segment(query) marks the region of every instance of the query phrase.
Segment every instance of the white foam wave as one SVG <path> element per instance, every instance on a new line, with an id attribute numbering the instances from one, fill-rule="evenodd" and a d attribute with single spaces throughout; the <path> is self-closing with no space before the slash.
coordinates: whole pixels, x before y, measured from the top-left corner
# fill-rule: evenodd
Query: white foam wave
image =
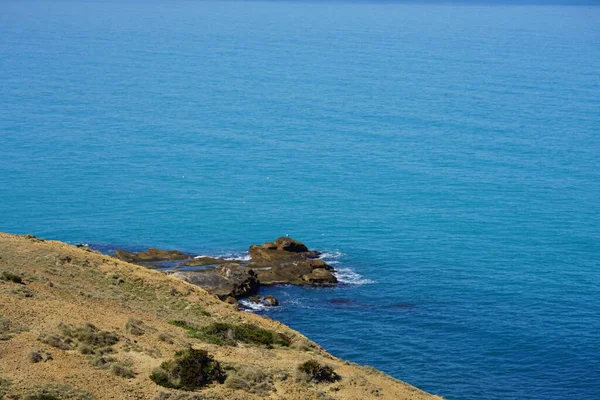
<path id="1" fill-rule="evenodd" d="M 337 268 L 334 273 L 339 283 L 353 285 L 360 285 L 376 283 L 373 280 L 367 279 L 361 275 L 349 268 Z"/>
<path id="2" fill-rule="evenodd" d="M 341 252 L 334 250 L 326 250 L 322 251 L 319 257 L 319 259 L 326 261 L 330 262 L 328 263 L 335 262 L 345 254 Z"/>
<path id="3" fill-rule="evenodd" d="M 197 255 L 199 256 L 195 256 L 194 259 L 198 259 L 208 257 L 212 257 L 208 255 Z"/>
<path id="4" fill-rule="evenodd" d="M 226 260 L 231 260 L 250 261 L 251 257 L 248 252 L 244 252 L 246 253 L 236 254 L 228 254 L 221 256 L 220 257 Z"/>
<path id="5" fill-rule="evenodd" d="M 217 255 L 199 255 L 193 258 L 197 259 L 205 257 L 218 258 L 230 261 L 250 261 L 251 259 L 250 254 L 249 256 L 248 252 L 244 252 L 244 253 L 235 254 L 233 253 L 229 253 Z"/>
<path id="6" fill-rule="evenodd" d="M 255 312 L 264 311 L 268 309 L 273 308 L 273 306 L 267 306 L 263 304 L 259 303 L 255 303 L 245 299 L 242 299 L 238 302 L 243 306 L 242 311 L 251 312 Z"/>

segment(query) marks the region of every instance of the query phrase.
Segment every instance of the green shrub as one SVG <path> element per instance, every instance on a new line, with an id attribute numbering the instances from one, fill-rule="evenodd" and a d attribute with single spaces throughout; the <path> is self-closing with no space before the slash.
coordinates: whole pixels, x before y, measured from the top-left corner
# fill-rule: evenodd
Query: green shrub
<path id="1" fill-rule="evenodd" d="M 253 344 L 264 345 L 270 347 L 276 344 L 284 346 L 289 346 L 290 342 L 289 338 L 275 332 L 268 330 L 249 324 L 237 325 L 220 322 L 216 322 L 204 327 L 197 328 L 183 321 L 170 321 L 172 325 L 180 327 L 187 330 L 189 335 L 209 343 L 220 345 L 227 345 L 234 346 L 239 342 Z"/>
<path id="2" fill-rule="evenodd" d="M 118 362 L 111 365 L 111 370 L 114 375 L 125 378 L 134 378 L 135 376 L 130 365 L 126 363 Z"/>
<path id="3" fill-rule="evenodd" d="M 11 332 L 11 321 L 7 319 L 0 315 L 0 340 L 9 340 L 14 336 L 10 334 Z"/>
<path id="4" fill-rule="evenodd" d="M 29 361 L 33 363 L 46 362 L 52 360 L 53 360 L 52 354 L 46 351 L 43 355 L 41 352 L 29 352 L 28 357 Z"/>
<path id="5" fill-rule="evenodd" d="M 107 357 L 102 355 L 93 355 L 89 357 L 88 356 L 88 360 L 89 364 L 97 368 L 103 369 L 107 369 L 111 367 L 113 363 L 117 360 L 111 357 Z"/>
<path id="6" fill-rule="evenodd" d="M 44 359 L 42 355 L 38 352 L 30 352 L 28 356 L 29 360 L 33 363 L 37 363 L 43 361 Z"/>
<path id="7" fill-rule="evenodd" d="M 171 335 L 167 333 L 161 333 L 158 335 L 158 339 L 163 342 L 170 344 L 173 344 L 174 342 L 172 335 Z"/>
<path id="8" fill-rule="evenodd" d="M 22 278 L 18 275 L 6 271 L 2 273 L 2 278 L 5 280 L 11 281 L 18 284 L 23 284 L 23 282 Z"/>
<path id="9" fill-rule="evenodd" d="M 65 385 L 59 386 L 48 386 L 31 389 L 21 398 L 25 400 L 93 400 L 93 397 L 87 392 Z"/>
<path id="10" fill-rule="evenodd" d="M 38 338 L 38 340 L 53 347 L 63 350 L 71 350 L 75 348 L 76 344 L 69 338 L 63 337 L 59 335 L 53 334 L 41 334 Z"/>
<path id="11" fill-rule="evenodd" d="M 129 319 L 126 324 L 126 331 L 133 335 L 138 336 L 145 334 L 145 329 L 142 328 L 146 325 L 142 322 L 144 321 L 133 319 Z"/>
<path id="12" fill-rule="evenodd" d="M 271 391 L 275 390 L 272 377 L 256 367 L 246 366 L 241 366 L 229 372 L 225 384 L 228 388 L 242 390 L 265 397 L 268 396 Z"/>
<path id="13" fill-rule="evenodd" d="M 70 325 L 66 325 L 61 323 L 58 327 L 62 334 L 68 338 L 77 340 L 79 342 L 87 345 L 95 349 L 111 346 L 115 344 L 119 341 L 119 337 L 115 332 L 101 331 L 91 323 L 88 323 L 80 327 L 74 327 Z"/>
<path id="14" fill-rule="evenodd" d="M 0 376 L 0 399 L 4 399 L 4 395 L 6 395 L 9 389 L 13 382 Z"/>
<path id="15" fill-rule="evenodd" d="M 175 354 L 175 359 L 163 362 L 160 367 L 154 370 L 150 377 L 155 383 L 163 387 L 186 390 L 193 390 L 211 383 L 215 381 L 223 383 L 226 376 L 219 363 L 212 358 L 206 351 L 194 349 L 186 349 Z"/>
<path id="16" fill-rule="evenodd" d="M 315 360 L 311 360 L 299 365 L 298 370 L 303 381 L 304 380 L 311 381 L 315 383 L 328 382 L 334 382 L 340 380 L 341 378 L 338 374 L 334 372 L 333 367 L 326 365 L 321 364 Z"/>

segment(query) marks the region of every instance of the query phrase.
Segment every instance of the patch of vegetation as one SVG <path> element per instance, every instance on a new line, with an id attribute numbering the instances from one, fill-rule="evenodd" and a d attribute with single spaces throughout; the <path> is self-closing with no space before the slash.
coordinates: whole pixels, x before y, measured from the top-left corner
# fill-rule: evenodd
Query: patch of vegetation
<path id="1" fill-rule="evenodd" d="M 5 340 L 10 340 L 14 336 L 13 334 L 21 332 L 28 330 L 28 328 L 24 326 L 16 326 L 9 320 L 1 315 L 0 316 L 0 341 Z"/>
<path id="2" fill-rule="evenodd" d="M 63 350 L 71 350 L 75 348 L 76 344 L 70 338 L 66 338 L 56 334 L 42 333 L 38 338 L 38 340 L 53 347 Z"/>
<path id="3" fill-rule="evenodd" d="M 120 377 L 127 378 L 133 378 L 136 376 L 135 375 L 130 364 L 121 362 L 116 362 L 118 363 L 113 363 L 110 367 L 113 374 Z"/>
<path id="4" fill-rule="evenodd" d="M 202 305 L 198 304 L 189 304 L 185 309 L 186 311 L 190 313 L 194 316 L 211 316 L 210 312 L 207 311 Z"/>
<path id="5" fill-rule="evenodd" d="M 3 399 L 4 399 L 4 397 L 8 392 L 12 383 L 10 380 L 0 377 L 0 400 Z"/>
<path id="6" fill-rule="evenodd" d="M 145 334 L 146 330 L 144 329 L 145 325 L 143 321 L 134 319 L 129 319 L 127 322 L 125 327 L 127 332 L 133 335 L 137 336 L 141 336 Z"/>
<path id="7" fill-rule="evenodd" d="M 0 279 L 4 280 L 11 281 L 18 284 L 24 284 L 21 276 L 17 275 L 11 272 L 5 271 L 0 275 Z"/>
<path id="8" fill-rule="evenodd" d="M 210 393 L 186 393 L 164 392 L 160 392 L 153 400 L 225 400 L 224 398 L 216 394 Z M 243 400 L 236 397 L 227 397 L 227 400 Z"/>
<path id="9" fill-rule="evenodd" d="M 334 371 L 333 367 L 326 365 L 321 364 L 315 360 L 310 360 L 306 362 L 299 365 L 298 370 L 299 374 L 298 376 L 300 380 L 311 381 L 315 383 L 328 382 L 336 382 L 342 378 L 336 373 Z"/>
<path id="10" fill-rule="evenodd" d="M 14 336 L 10 334 L 11 330 L 11 321 L 7 319 L 0 315 L 0 340 L 8 340 L 10 339 Z"/>
<path id="11" fill-rule="evenodd" d="M 31 234 L 28 234 L 24 235 L 25 238 L 35 242 L 43 242 L 46 240 L 37 237 Z"/>
<path id="12" fill-rule="evenodd" d="M 36 363 L 49 361 L 53 359 L 52 354 L 46 351 L 43 355 L 41 352 L 30 352 L 28 355 L 29 362 Z"/>
<path id="13" fill-rule="evenodd" d="M 226 376 L 219 363 L 210 356 L 205 350 L 187 349 L 176 353 L 174 359 L 164 362 L 152 372 L 150 379 L 154 381 L 158 385 L 169 388 L 187 390 L 191 391 L 216 381 L 220 383 L 224 382 Z"/>
<path id="14" fill-rule="evenodd" d="M 80 327 L 74 327 L 74 326 L 61 323 L 58 328 L 65 337 L 78 341 L 78 342 L 89 346 L 94 349 L 99 349 L 116 344 L 120 340 L 117 334 L 113 332 L 105 331 L 100 330 L 92 324 L 88 323 Z"/>
<path id="15" fill-rule="evenodd" d="M 266 346 L 271 347 L 276 344 L 283 346 L 289 346 L 291 340 L 285 336 L 269 330 L 263 329 L 251 324 L 246 324 L 238 325 L 220 322 L 216 322 L 206 326 L 198 328 L 184 321 L 170 321 L 169 324 L 185 329 L 190 336 L 213 344 L 234 346 L 239 342 Z"/>
<path id="16" fill-rule="evenodd" d="M 110 368 L 112 364 L 116 363 L 117 360 L 111 357 L 109 357 L 102 355 L 91 355 L 88 359 L 89 364 L 96 368 L 102 369 L 106 369 Z"/>
<path id="17" fill-rule="evenodd" d="M 77 389 L 67 385 L 62 385 L 58 386 L 49 386 L 39 387 L 31 390 L 23 396 L 23 400 L 93 400 L 93 396 L 89 393 L 85 391 Z"/>
<path id="18" fill-rule="evenodd" d="M 225 385 L 229 388 L 238 390 L 242 390 L 264 397 L 268 396 L 271 391 L 275 390 L 272 377 L 264 372 L 255 367 L 243 366 L 230 371 L 229 370 Z"/>
<path id="19" fill-rule="evenodd" d="M 159 358 L 162 356 L 159 350 L 154 348 L 144 348 L 136 342 L 126 337 L 125 339 L 125 343 L 122 347 L 123 352 L 137 352 L 146 354 L 154 358 Z"/>
<path id="20" fill-rule="evenodd" d="M 158 340 L 170 344 L 174 344 L 173 336 L 167 333 L 160 333 L 158 336 Z"/>
<path id="21" fill-rule="evenodd" d="M 101 331 L 97 327 L 90 323 L 78 327 L 61 323 L 58 328 L 62 335 L 50 333 L 41 334 L 38 340 L 51 346 L 63 350 L 70 350 L 77 349 L 81 354 L 88 355 L 88 360 L 91 365 L 98 368 L 109 368 L 116 360 L 105 355 L 116 352 L 112 346 L 119 341 L 119 337 L 116 333 L 107 331 Z"/>

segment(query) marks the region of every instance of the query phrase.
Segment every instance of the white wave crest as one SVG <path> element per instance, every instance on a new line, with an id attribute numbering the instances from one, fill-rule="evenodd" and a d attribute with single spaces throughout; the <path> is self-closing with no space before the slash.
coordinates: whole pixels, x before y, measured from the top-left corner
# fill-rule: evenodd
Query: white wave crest
<path id="1" fill-rule="evenodd" d="M 329 263 L 336 262 L 345 254 L 341 252 L 334 250 L 326 250 L 322 251 L 319 257 L 319 259 L 326 261 Z"/>
<path id="2" fill-rule="evenodd" d="M 267 306 L 263 304 L 259 303 L 255 303 L 250 301 L 246 299 L 242 299 L 238 302 L 243 306 L 242 311 L 250 312 L 254 312 L 265 311 L 274 307 L 272 306 Z"/>
<path id="3" fill-rule="evenodd" d="M 373 280 L 367 279 L 361 275 L 349 268 L 337 268 L 334 273 L 339 283 L 351 285 L 360 285 L 376 283 Z"/>
<path id="4" fill-rule="evenodd" d="M 219 257 L 227 260 L 231 260 L 250 261 L 251 257 L 248 252 L 243 252 L 245 253 L 237 254 L 227 254 Z"/>
<path id="5" fill-rule="evenodd" d="M 215 255 L 199 255 L 193 258 L 197 259 L 205 257 L 218 258 L 230 261 L 248 261 L 252 260 L 248 252 L 243 252 L 245 253 L 233 254 L 235 253 L 230 253 Z"/>

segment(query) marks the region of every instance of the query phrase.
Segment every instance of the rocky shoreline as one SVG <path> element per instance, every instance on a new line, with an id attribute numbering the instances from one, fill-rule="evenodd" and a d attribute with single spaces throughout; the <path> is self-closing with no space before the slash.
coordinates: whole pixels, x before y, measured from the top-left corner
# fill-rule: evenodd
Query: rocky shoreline
<path id="1" fill-rule="evenodd" d="M 250 301 L 268 306 L 278 305 L 278 300 L 270 296 L 263 298 L 257 296 L 260 286 L 284 284 L 314 286 L 336 286 L 338 282 L 334 274 L 335 269 L 319 258 L 322 253 L 310 249 L 303 243 L 288 237 L 279 237 L 275 241 L 249 247 L 250 261 L 234 260 L 202 256 L 196 258 L 176 250 L 163 250 L 151 248 L 144 252 L 133 253 L 118 248 L 113 256 L 121 260 L 152 268 L 163 268 L 163 273 L 174 276 L 204 289 L 227 303 L 238 304 L 239 299 L 246 298 Z M 161 263 L 168 262 L 168 266 Z"/>

